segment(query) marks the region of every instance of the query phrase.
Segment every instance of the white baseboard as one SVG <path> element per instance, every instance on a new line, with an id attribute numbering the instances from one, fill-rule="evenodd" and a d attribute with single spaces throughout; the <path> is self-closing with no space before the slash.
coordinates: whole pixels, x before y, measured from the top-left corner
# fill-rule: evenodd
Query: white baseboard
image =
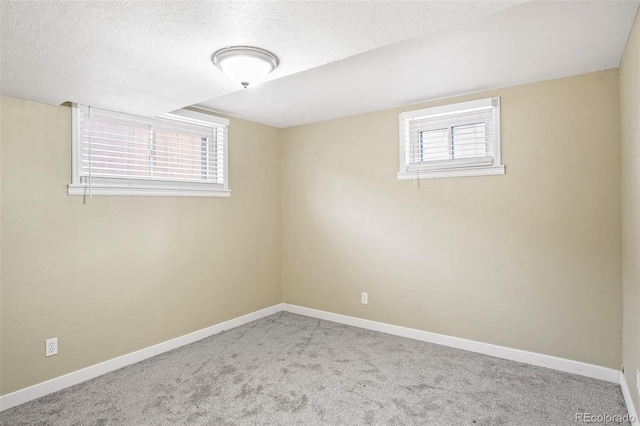
<path id="1" fill-rule="evenodd" d="M 624 398 L 626 405 L 630 418 L 634 418 L 636 420 L 633 422 L 631 422 L 632 426 L 640 426 L 640 419 L 638 418 L 638 414 L 635 408 L 628 385 L 625 378 L 624 373 L 620 372 L 620 382 Z"/>
<path id="2" fill-rule="evenodd" d="M 82 369 L 11 393 L 0 397 L 0 411 L 13 407 L 63 389 L 94 378 L 104 374 L 149 358 L 185 345 L 190 344 L 210 336 L 245 324 L 283 310 L 284 304 L 276 305 L 253 312 L 185 335 L 97 364 Z"/>
<path id="3" fill-rule="evenodd" d="M 459 338 L 338 314 L 290 304 L 281 303 L 234 319 L 229 320 L 183 336 L 79 370 L 0 397 L 0 411 L 13 407 L 99 376 L 185 345 L 192 343 L 223 331 L 237 327 L 269 315 L 284 311 L 399 336 L 502 358 L 616 383 L 621 384 L 629 415 L 638 418 L 624 377 L 621 372 L 608 368 L 571 360 Z M 633 426 L 640 426 L 637 422 Z"/>
<path id="4" fill-rule="evenodd" d="M 293 313 L 381 332 L 427 342 L 460 349 L 533 365 L 589 377 L 615 383 L 620 383 L 620 371 L 604 367 L 542 354 L 536 353 L 460 338 L 414 329 L 354 317 L 313 309 L 285 303 L 284 310 Z"/>

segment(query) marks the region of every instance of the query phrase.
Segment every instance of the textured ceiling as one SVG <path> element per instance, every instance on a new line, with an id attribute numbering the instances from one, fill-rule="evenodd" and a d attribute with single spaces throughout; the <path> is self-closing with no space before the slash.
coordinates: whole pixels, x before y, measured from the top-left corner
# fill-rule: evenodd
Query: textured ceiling
<path id="1" fill-rule="evenodd" d="M 268 78 L 273 80 L 419 35 L 471 21 L 518 3 L 477 1 L 407 2 L 381 1 L 377 2 L 233 1 L 113 1 L 99 2 L 1 1 L 1 94 L 57 105 L 69 101 L 151 116 L 221 96 L 242 89 L 228 80 L 211 62 L 211 55 L 217 49 L 231 45 L 253 45 L 268 49 L 280 57 L 281 65 Z"/>
<path id="2" fill-rule="evenodd" d="M 603 70 L 618 67 L 640 1 L 562 2 L 542 1 L 522 4 L 467 24 L 413 38 L 261 85 L 253 89 L 234 93 L 201 103 L 201 107 L 280 127 L 285 127 L 368 112 L 441 98 Z"/>
<path id="3" fill-rule="evenodd" d="M 1 94 L 56 105 L 69 101 L 150 116 L 195 104 L 231 115 L 281 127 L 361 113 L 431 99 L 617 67 L 640 1 L 556 2 L 443 1 L 439 2 L 347 1 L 177 1 L 35 2 L 5 0 L 0 3 L 0 86 Z M 211 53 L 222 47 L 244 44 L 267 48 L 281 58 L 281 64 L 261 86 L 244 90 L 230 81 L 210 62 Z"/>

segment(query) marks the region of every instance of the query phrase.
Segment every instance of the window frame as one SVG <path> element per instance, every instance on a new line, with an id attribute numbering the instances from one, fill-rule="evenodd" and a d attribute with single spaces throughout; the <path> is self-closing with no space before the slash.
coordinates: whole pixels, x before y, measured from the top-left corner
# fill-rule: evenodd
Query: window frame
<path id="1" fill-rule="evenodd" d="M 71 182 L 68 186 L 68 196 L 157 196 L 180 197 L 230 197 L 231 193 L 228 183 L 228 134 L 229 120 L 209 114 L 185 109 L 179 110 L 156 117 L 159 125 L 162 120 L 191 121 L 200 124 L 206 123 L 214 127 L 225 126 L 224 140 L 220 141 L 216 138 L 215 144 L 223 144 L 224 155 L 223 164 L 224 170 L 222 183 L 178 181 L 169 178 L 161 180 L 157 179 L 110 177 L 91 177 L 90 182 L 86 182 L 80 172 L 82 161 L 80 157 L 82 141 L 80 135 L 81 127 L 80 109 L 85 106 L 73 103 L 71 107 L 72 111 L 72 169 Z M 123 117 L 130 115 L 122 113 Z"/>
<path id="2" fill-rule="evenodd" d="M 397 174 L 397 180 L 403 180 L 492 175 L 498 175 L 505 174 L 505 167 L 502 163 L 500 127 L 500 97 L 493 97 L 417 110 L 407 111 L 399 114 L 399 170 Z M 456 159 L 426 161 L 413 170 L 409 170 L 407 162 L 407 127 L 412 119 L 450 114 L 457 112 L 483 107 L 491 107 L 493 112 L 494 140 L 491 156 L 491 165 L 481 159 L 484 157 L 472 157 Z M 477 121 L 465 120 L 461 120 L 442 128 L 427 129 L 426 131 L 444 130 L 448 135 L 457 127 L 477 124 Z M 422 145 L 422 137 L 421 133 L 418 137 Z"/>

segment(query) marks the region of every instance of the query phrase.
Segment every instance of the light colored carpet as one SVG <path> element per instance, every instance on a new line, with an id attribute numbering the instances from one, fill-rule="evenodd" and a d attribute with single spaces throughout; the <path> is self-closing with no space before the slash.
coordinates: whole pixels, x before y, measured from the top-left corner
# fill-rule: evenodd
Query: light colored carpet
<path id="1" fill-rule="evenodd" d="M 231 330 L 5 411 L 0 414 L 0 425 L 424 425 L 575 425 L 575 413 L 623 415 L 627 413 L 620 387 L 614 384 L 464 351 L 287 313 L 279 313 Z"/>

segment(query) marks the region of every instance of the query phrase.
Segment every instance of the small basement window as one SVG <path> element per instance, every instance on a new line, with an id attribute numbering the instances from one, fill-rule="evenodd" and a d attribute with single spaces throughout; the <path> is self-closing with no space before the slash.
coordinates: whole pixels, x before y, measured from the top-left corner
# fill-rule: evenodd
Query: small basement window
<path id="1" fill-rule="evenodd" d="M 397 176 L 399 180 L 414 179 L 505 174 L 505 170 L 501 162 L 500 131 L 500 99 L 496 97 L 401 113 L 399 119 L 399 134 L 400 167 Z"/>
<path id="2" fill-rule="evenodd" d="M 203 113 L 187 110 L 181 110 L 153 118 L 143 117 L 74 104 L 72 108 L 72 181 L 68 188 L 68 195 L 116 195 L 226 197 L 230 196 L 227 175 L 227 136 L 228 120 Z"/>

